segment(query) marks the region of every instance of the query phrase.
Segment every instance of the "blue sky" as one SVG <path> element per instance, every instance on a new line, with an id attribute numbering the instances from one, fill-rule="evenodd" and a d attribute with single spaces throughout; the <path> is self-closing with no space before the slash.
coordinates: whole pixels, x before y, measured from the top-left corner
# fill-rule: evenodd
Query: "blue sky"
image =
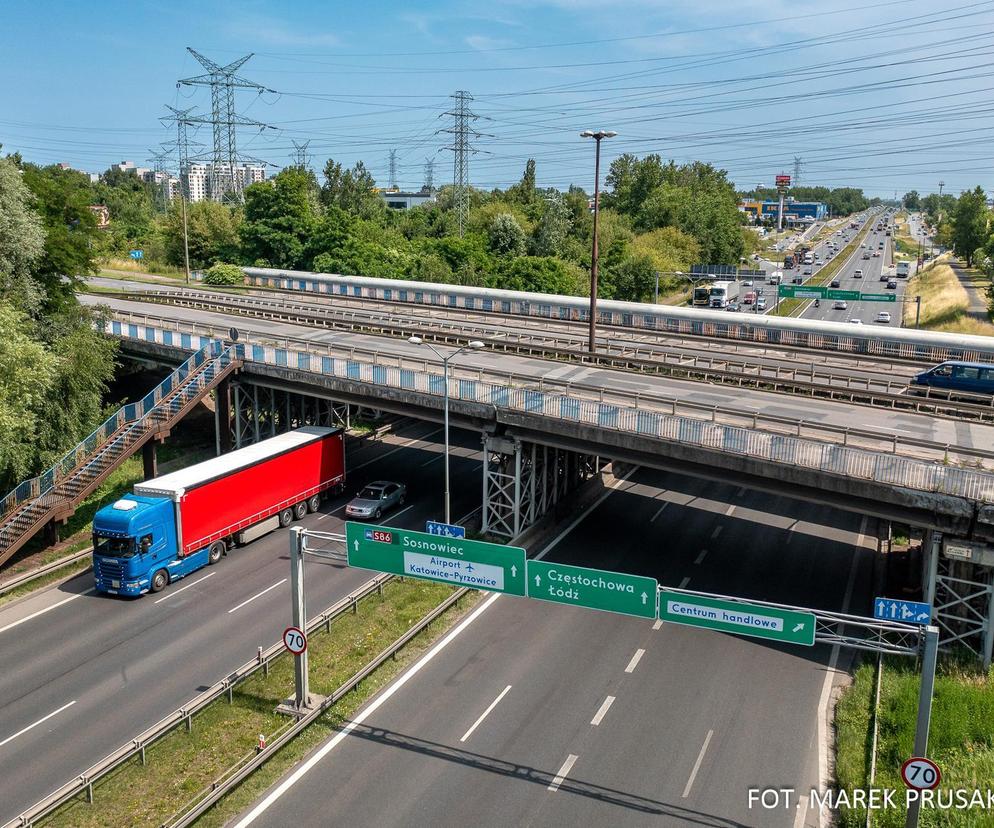
<path id="1" fill-rule="evenodd" d="M 48 3 L 6 0 L 0 39 L 0 144 L 38 163 L 66 162 L 96 172 L 123 158 L 142 162 L 173 134 L 158 122 L 168 104 L 209 114 L 208 90 L 175 84 L 204 70 L 185 49 L 189 45 L 221 64 L 255 52 L 239 73 L 275 92 L 238 92 L 237 111 L 276 128 L 240 130 L 238 149 L 281 166 L 289 163 L 293 140 L 310 140 L 310 162 L 318 170 L 330 156 L 349 165 L 361 157 L 381 184 L 387 184 L 388 152 L 396 148 L 401 187 L 420 187 L 426 159 L 433 158 L 436 185 L 452 181 L 452 158 L 443 129 L 457 88 L 472 92 L 480 137 L 470 167 L 471 182 L 485 188 L 514 183 L 529 157 L 537 159 L 539 185 L 592 185 L 592 148 L 576 134 L 586 127 L 616 129 L 620 136 L 604 144 L 605 162 L 621 152 L 655 152 L 678 161 L 701 159 L 724 167 L 740 188 L 768 182 L 801 157 L 802 183 L 862 187 L 870 194 L 889 196 L 911 189 L 954 192 L 979 184 L 992 188 L 990 140 L 994 67 L 994 2 L 887 0 L 872 5 L 845 0 L 812 3 L 715 0 L 519 0 L 343 3 L 295 2 Z M 195 138 L 211 142 L 206 127 Z"/>

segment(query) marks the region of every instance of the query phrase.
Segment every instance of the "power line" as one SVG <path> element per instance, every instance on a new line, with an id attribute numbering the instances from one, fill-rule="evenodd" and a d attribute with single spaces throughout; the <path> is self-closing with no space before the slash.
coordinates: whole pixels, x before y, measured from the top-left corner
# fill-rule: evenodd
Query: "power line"
<path id="1" fill-rule="evenodd" d="M 307 151 L 310 141 L 298 142 L 297 140 L 291 139 L 293 146 L 293 152 L 291 156 L 294 166 L 302 170 L 306 170 L 309 164 Z"/>
<path id="2" fill-rule="evenodd" d="M 453 135 L 453 143 L 443 149 L 453 152 L 453 193 L 455 209 L 457 216 L 459 235 L 463 236 L 468 209 L 469 167 L 469 157 L 477 152 L 472 143 L 472 139 L 483 137 L 471 124 L 480 117 L 469 109 L 469 102 L 473 100 L 472 94 L 464 90 L 459 90 L 451 96 L 456 100 L 454 109 L 442 114 L 453 117 L 453 126 L 439 131 Z"/>

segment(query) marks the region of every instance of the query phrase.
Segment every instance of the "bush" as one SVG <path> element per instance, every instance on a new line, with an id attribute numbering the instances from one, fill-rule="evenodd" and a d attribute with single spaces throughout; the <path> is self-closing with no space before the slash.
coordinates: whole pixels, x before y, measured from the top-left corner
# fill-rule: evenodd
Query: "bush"
<path id="1" fill-rule="evenodd" d="M 203 283 L 210 285 L 239 285 L 244 284 L 244 274 L 242 270 L 239 266 L 233 264 L 218 263 L 210 267 L 205 273 Z"/>

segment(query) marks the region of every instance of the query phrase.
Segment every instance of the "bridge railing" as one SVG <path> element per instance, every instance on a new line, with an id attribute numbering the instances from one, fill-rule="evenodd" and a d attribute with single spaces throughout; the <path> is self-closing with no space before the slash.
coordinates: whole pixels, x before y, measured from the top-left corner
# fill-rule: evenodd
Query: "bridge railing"
<path id="1" fill-rule="evenodd" d="M 583 398 L 567 393 L 514 386 L 499 382 L 450 377 L 448 383 L 449 398 L 625 433 L 849 477 L 917 490 L 961 497 L 976 501 L 994 503 L 994 474 L 877 451 L 729 425 L 647 408 L 633 395 L 630 404 Z M 309 351 L 255 344 L 238 344 L 237 353 L 243 360 L 335 377 L 343 380 L 443 397 L 446 382 L 442 374 Z M 208 337 L 114 320 L 107 323 L 107 331 L 114 335 L 163 344 L 198 348 Z"/>
<path id="2" fill-rule="evenodd" d="M 155 408 L 163 398 L 208 360 L 217 356 L 224 350 L 221 341 L 198 336 L 197 351 L 141 400 L 121 407 L 102 424 L 40 475 L 22 482 L 0 501 L 0 519 L 26 501 L 35 499 L 49 492 L 70 472 L 81 464 L 123 426 L 139 420 Z"/>

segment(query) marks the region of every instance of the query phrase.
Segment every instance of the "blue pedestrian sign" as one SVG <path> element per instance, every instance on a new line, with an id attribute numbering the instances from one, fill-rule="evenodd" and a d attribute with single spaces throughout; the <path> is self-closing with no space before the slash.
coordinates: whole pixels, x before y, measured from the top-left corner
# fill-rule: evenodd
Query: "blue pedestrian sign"
<path id="1" fill-rule="evenodd" d="M 928 625 L 931 620 L 931 607 L 928 603 L 881 597 L 877 597 L 874 601 L 874 619 L 889 620 L 912 624 Z"/>
<path id="2" fill-rule="evenodd" d="M 143 258 L 143 250 L 138 249 L 134 249 L 129 251 L 130 257 L 136 260 L 139 260 Z"/>
<path id="3" fill-rule="evenodd" d="M 427 534 L 455 538 L 465 538 L 465 528 L 457 525 L 452 525 L 441 522 L 427 520 L 425 530 Z"/>

